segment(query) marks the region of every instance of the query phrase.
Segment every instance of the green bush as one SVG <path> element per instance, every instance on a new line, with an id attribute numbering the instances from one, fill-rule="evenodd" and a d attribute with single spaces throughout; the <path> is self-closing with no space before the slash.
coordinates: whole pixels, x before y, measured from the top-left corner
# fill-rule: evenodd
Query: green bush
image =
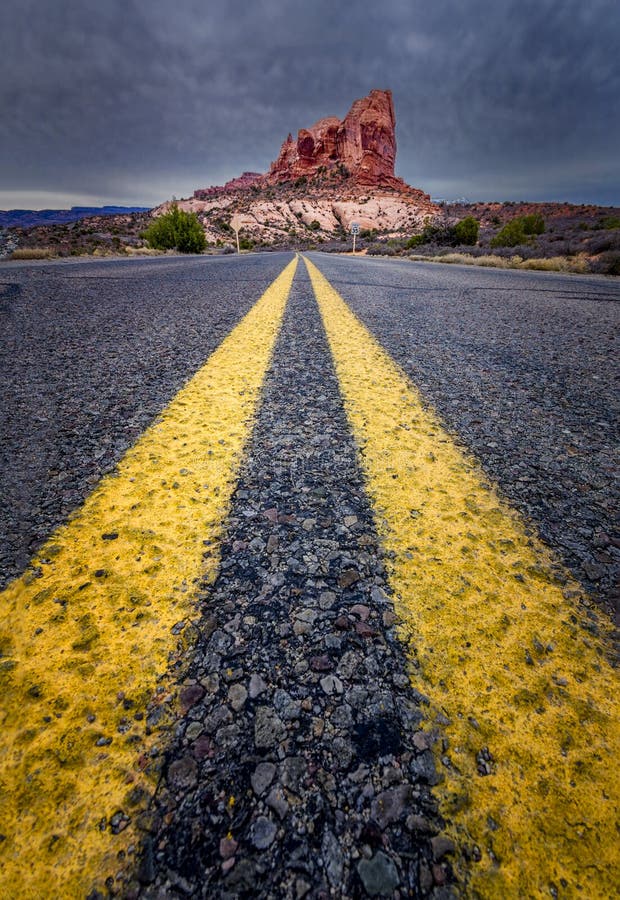
<path id="1" fill-rule="evenodd" d="M 142 235 L 152 248 L 164 250 L 174 249 L 184 253 L 200 253 L 205 249 L 206 241 L 203 229 L 195 213 L 189 213 L 179 209 L 176 203 L 173 203 L 169 211 L 156 219 Z"/>
<path id="2" fill-rule="evenodd" d="M 454 236 L 457 244 L 468 245 L 474 245 L 478 242 L 479 226 L 479 222 L 473 216 L 469 216 L 458 222 L 454 228 Z"/>
<path id="3" fill-rule="evenodd" d="M 545 223 L 541 214 L 531 214 L 520 218 L 523 226 L 523 230 L 526 235 L 534 235 L 543 234 L 545 231 Z"/>
<path id="4" fill-rule="evenodd" d="M 316 231 L 320 230 L 321 226 L 320 222 L 317 220 L 313 220 L 308 226 L 309 230 Z"/>
<path id="5" fill-rule="evenodd" d="M 602 219 L 601 224 L 603 228 L 611 230 L 620 228 L 620 217 L 614 216 L 610 216 Z"/>
<path id="6" fill-rule="evenodd" d="M 506 223 L 503 227 L 492 239 L 490 243 L 490 247 L 513 247 L 526 243 L 529 237 L 534 235 L 541 234 L 545 231 L 545 225 L 544 220 L 540 214 L 534 214 L 515 218 Z"/>

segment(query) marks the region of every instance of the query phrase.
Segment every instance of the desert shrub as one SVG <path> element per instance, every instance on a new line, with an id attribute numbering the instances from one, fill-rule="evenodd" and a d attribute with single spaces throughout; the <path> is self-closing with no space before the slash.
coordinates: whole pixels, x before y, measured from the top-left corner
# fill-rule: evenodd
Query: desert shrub
<path id="1" fill-rule="evenodd" d="M 151 247 L 163 250 L 174 249 L 184 253 L 200 253 L 205 249 L 206 241 L 204 231 L 195 213 L 189 213 L 179 209 L 176 203 L 173 203 L 168 213 L 159 216 L 146 230 L 143 235 Z"/>
<path id="2" fill-rule="evenodd" d="M 620 229 L 620 217 L 616 216 L 609 216 L 611 217 L 606 217 L 601 220 L 601 224 L 603 228 L 610 230 L 615 229 Z"/>
<path id="3" fill-rule="evenodd" d="M 543 234 L 545 230 L 545 223 L 541 214 L 532 214 L 521 217 L 520 221 L 522 222 L 523 232 L 527 235 L 532 235 Z"/>
<path id="4" fill-rule="evenodd" d="M 457 223 L 454 227 L 454 237 L 457 244 L 474 246 L 477 243 L 479 231 L 479 222 L 473 216 L 468 216 Z"/>
<path id="5" fill-rule="evenodd" d="M 533 214 L 528 216 L 518 217 L 512 219 L 504 225 L 502 229 L 490 240 L 490 247 L 514 247 L 526 243 L 528 237 L 544 233 L 545 229 L 545 224 L 541 214 Z"/>
<path id="6" fill-rule="evenodd" d="M 239 248 L 242 250 L 251 250 L 254 246 L 254 241 L 249 238 L 245 237 L 239 237 Z"/>
<path id="7" fill-rule="evenodd" d="M 308 226 L 309 229 L 313 231 L 317 231 L 321 229 L 321 225 L 319 221 L 317 220 L 313 220 Z"/>
<path id="8" fill-rule="evenodd" d="M 597 234 L 591 237 L 587 242 L 587 250 L 592 254 L 599 254 L 608 251 L 620 251 L 620 235 L 613 233 L 606 233 L 604 234 Z"/>
<path id="9" fill-rule="evenodd" d="M 555 271 L 564 272 L 585 273 L 589 271 L 587 261 L 582 257 L 569 258 L 565 256 L 556 256 L 558 257 L 537 258 L 533 258 L 523 261 L 519 266 L 519 268 L 530 270 Z"/>
<path id="10" fill-rule="evenodd" d="M 11 253 L 10 259 L 15 260 L 25 260 L 48 259 L 53 255 L 53 249 L 46 247 L 33 247 L 29 248 L 18 248 Z"/>
<path id="11" fill-rule="evenodd" d="M 603 253 L 595 259 L 591 260 L 590 267 L 591 271 L 600 274 L 620 276 L 620 252 L 611 251 Z"/>

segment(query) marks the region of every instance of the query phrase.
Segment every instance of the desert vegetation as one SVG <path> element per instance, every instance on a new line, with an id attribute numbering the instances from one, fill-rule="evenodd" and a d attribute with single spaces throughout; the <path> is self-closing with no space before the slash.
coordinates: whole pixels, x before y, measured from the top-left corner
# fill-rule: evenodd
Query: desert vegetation
<path id="1" fill-rule="evenodd" d="M 148 243 L 150 247 L 160 250 L 176 250 L 182 253 L 200 253 L 205 249 L 206 243 L 205 233 L 195 214 L 180 210 L 174 202 L 167 213 L 157 217 L 141 235 Z"/>

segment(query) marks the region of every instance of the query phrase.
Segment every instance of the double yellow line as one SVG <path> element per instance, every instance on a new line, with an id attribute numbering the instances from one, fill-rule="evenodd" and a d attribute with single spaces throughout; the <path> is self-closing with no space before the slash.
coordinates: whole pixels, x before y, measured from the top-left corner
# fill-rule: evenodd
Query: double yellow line
<path id="1" fill-rule="evenodd" d="M 412 667 L 412 682 L 430 697 L 442 782 L 437 789 L 441 808 L 458 846 L 456 865 L 463 895 L 487 897 L 612 896 L 617 872 L 615 817 L 620 796 L 617 765 L 619 747 L 617 685 L 606 657 L 605 638 L 588 633 L 578 602 L 579 590 L 488 484 L 474 461 L 456 446 L 407 379 L 314 266 L 307 261 L 381 536 L 391 559 L 390 581 Z M 170 701 L 175 686 L 163 680 L 177 646 L 174 625 L 193 616 L 197 579 L 213 580 L 219 564 L 217 547 L 296 269 L 293 261 L 69 523 L 52 536 L 28 572 L 1 595 L 0 671 L 3 681 L 0 771 L 1 827 L 7 837 L 0 846 L 0 897 L 83 896 L 99 878 L 119 869 L 118 855 L 137 842 L 131 817 L 153 789 L 145 763 L 158 735 L 146 736 L 141 716 L 159 683 L 160 701 Z"/>

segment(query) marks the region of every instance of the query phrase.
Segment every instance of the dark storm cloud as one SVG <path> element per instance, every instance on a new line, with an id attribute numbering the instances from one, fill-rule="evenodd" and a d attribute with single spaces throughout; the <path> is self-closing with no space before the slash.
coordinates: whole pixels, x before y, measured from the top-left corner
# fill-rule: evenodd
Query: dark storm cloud
<path id="1" fill-rule="evenodd" d="M 393 89 L 398 123 L 398 174 L 438 196 L 507 199 L 566 199 L 620 203 L 618 149 L 620 134 L 618 46 L 620 10 L 615 0 L 494 0 L 434 0 L 387 0 L 382 4 L 261 0 L 223 3 L 202 0 L 4 0 L 0 12 L 0 207 L 8 198 L 50 192 L 70 198 L 150 203 L 231 177 L 246 169 L 265 170 L 286 134 L 329 114 L 344 115 L 353 100 L 377 86 Z"/>

